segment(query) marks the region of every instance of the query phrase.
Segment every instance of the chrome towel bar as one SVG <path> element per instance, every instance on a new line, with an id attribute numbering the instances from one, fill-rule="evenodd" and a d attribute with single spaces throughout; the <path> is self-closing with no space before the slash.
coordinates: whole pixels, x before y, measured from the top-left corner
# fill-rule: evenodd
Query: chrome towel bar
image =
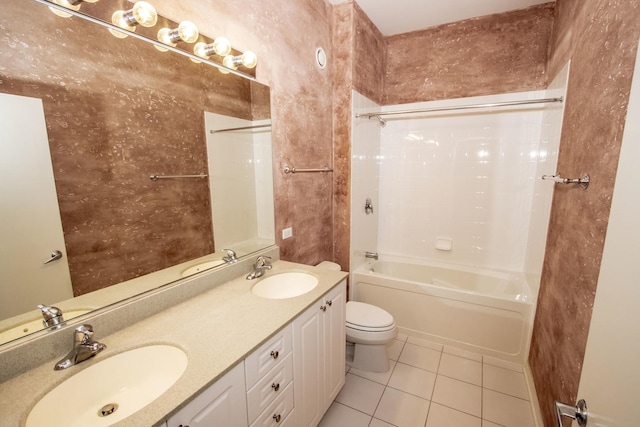
<path id="1" fill-rule="evenodd" d="M 317 172 L 324 173 L 333 172 L 333 169 L 326 166 L 322 168 L 315 168 L 303 169 L 292 167 L 285 165 L 282 171 L 286 174 L 305 173 L 313 173 Z"/>
<path id="2" fill-rule="evenodd" d="M 589 185 L 590 181 L 590 174 L 585 174 L 580 178 L 571 179 L 567 178 L 562 178 L 558 172 L 554 175 L 542 175 L 541 178 L 543 180 L 549 180 L 557 183 L 570 184 L 579 184 L 583 189 L 587 189 Z"/>
<path id="3" fill-rule="evenodd" d="M 150 175 L 150 179 L 156 181 L 154 180 L 163 179 L 186 178 L 206 178 L 209 176 L 206 174 L 200 174 L 196 175 Z"/>

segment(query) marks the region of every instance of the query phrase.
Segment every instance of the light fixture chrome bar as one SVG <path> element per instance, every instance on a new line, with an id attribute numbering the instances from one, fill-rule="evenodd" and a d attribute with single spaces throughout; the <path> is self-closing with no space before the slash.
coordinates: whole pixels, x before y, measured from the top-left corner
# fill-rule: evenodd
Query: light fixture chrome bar
<path id="1" fill-rule="evenodd" d="M 206 178 L 209 176 L 206 174 L 200 174 L 196 175 L 150 175 L 150 179 L 156 181 L 154 180 L 163 179 L 186 178 Z"/>
<path id="2" fill-rule="evenodd" d="M 176 48 L 137 33 L 129 31 L 111 23 L 100 20 L 75 10 L 69 9 L 46 0 L 33 0 L 46 6 L 80 18 L 112 30 L 119 31 L 132 37 L 152 44 L 165 50 L 171 51 L 189 58 L 198 61 L 252 81 L 257 81 L 255 77 L 238 71 L 188 52 Z"/>
<path id="3" fill-rule="evenodd" d="M 319 172 L 322 173 L 333 172 L 333 169 L 326 166 L 322 168 L 311 168 L 303 169 L 292 167 L 285 165 L 283 169 L 284 174 L 306 173 L 315 173 Z"/>
<path id="4" fill-rule="evenodd" d="M 259 125 L 247 126 L 243 127 L 231 128 L 215 130 L 210 130 L 211 135 L 212 134 L 226 132 L 238 131 L 243 130 L 247 130 L 265 128 L 271 127 L 271 124 L 262 124 L 264 125 Z"/>
<path id="5" fill-rule="evenodd" d="M 550 103 L 563 102 L 562 96 L 557 98 L 550 98 L 527 100 L 514 101 L 490 103 L 442 107 L 437 107 L 418 109 L 404 110 L 384 112 L 362 113 L 355 114 L 355 118 L 370 118 L 374 117 L 380 119 L 382 117 L 406 114 L 425 113 L 451 111 L 474 109 L 491 108 L 535 104 Z"/>

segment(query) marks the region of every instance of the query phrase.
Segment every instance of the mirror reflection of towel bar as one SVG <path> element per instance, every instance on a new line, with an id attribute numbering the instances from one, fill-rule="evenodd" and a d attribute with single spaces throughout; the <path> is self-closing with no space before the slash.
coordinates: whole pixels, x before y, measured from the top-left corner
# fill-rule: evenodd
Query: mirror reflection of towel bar
<path id="1" fill-rule="evenodd" d="M 326 166 L 322 168 L 315 168 L 303 169 L 292 167 L 285 165 L 283 169 L 284 174 L 306 173 L 322 172 L 326 173 L 329 172 L 333 172 L 333 169 Z"/>
<path id="2" fill-rule="evenodd" d="M 149 179 L 154 180 L 163 179 L 184 178 L 206 178 L 209 176 L 206 174 L 199 174 L 197 175 L 150 175 Z"/>
<path id="3" fill-rule="evenodd" d="M 553 175 L 542 175 L 541 180 L 549 180 L 557 183 L 570 184 L 579 184 L 583 189 L 587 189 L 589 185 L 590 181 L 590 174 L 585 174 L 580 178 L 571 179 L 567 178 L 562 178 L 558 172 L 557 174 Z"/>

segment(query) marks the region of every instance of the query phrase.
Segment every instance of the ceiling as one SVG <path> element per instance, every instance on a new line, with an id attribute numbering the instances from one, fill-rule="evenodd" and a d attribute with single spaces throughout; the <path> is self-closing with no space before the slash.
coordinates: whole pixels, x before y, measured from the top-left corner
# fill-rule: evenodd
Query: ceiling
<path id="1" fill-rule="evenodd" d="M 356 0 L 356 2 L 385 36 L 404 33 L 471 18 L 520 9 L 554 0 Z M 334 4 L 344 3 L 348 0 L 328 0 Z"/>

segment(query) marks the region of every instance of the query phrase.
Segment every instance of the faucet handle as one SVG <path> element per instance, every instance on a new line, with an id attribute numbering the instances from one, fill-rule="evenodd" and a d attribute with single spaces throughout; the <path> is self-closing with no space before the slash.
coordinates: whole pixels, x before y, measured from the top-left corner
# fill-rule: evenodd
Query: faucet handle
<path id="1" fill-rule="evenodd" d="M 41 310 L 43 317 L 43 325 L 46 327 L 56 326 L 64 322 L 63 314 L 62 310 L 56 307 L 52 306 L 46 306 L 40 303 L 37 307 Z"/>
<path id="2" fill-rule="evenodd" d="M 233 263 L 237 261 L 238 260 L 237 255 L 235 251 L 231 249 L 223 249 L 223 251 L 227 253 L 227 256 L 226 256 L 222 258 L 223 260 L 224 261 L 228 263 Z"/>
<path id="3" fill-rule="evenodd" d="M 79 326 L 75 329 L 74 338 L 74 345 L 78 345 L 89 344 L 91 343 L 94 332 L 92 325 L 88 324 L 84 324 Z"/>
<path id="4" fill-rule="evenodd" d="M 268 256 L 258 256 L 256 259 L 256 264 L 255 264 L 257 268 L 265 268 L 270 269 L 273 267 L 272 266 L 269 261 L 271 261 L 272 258 Z"/>

